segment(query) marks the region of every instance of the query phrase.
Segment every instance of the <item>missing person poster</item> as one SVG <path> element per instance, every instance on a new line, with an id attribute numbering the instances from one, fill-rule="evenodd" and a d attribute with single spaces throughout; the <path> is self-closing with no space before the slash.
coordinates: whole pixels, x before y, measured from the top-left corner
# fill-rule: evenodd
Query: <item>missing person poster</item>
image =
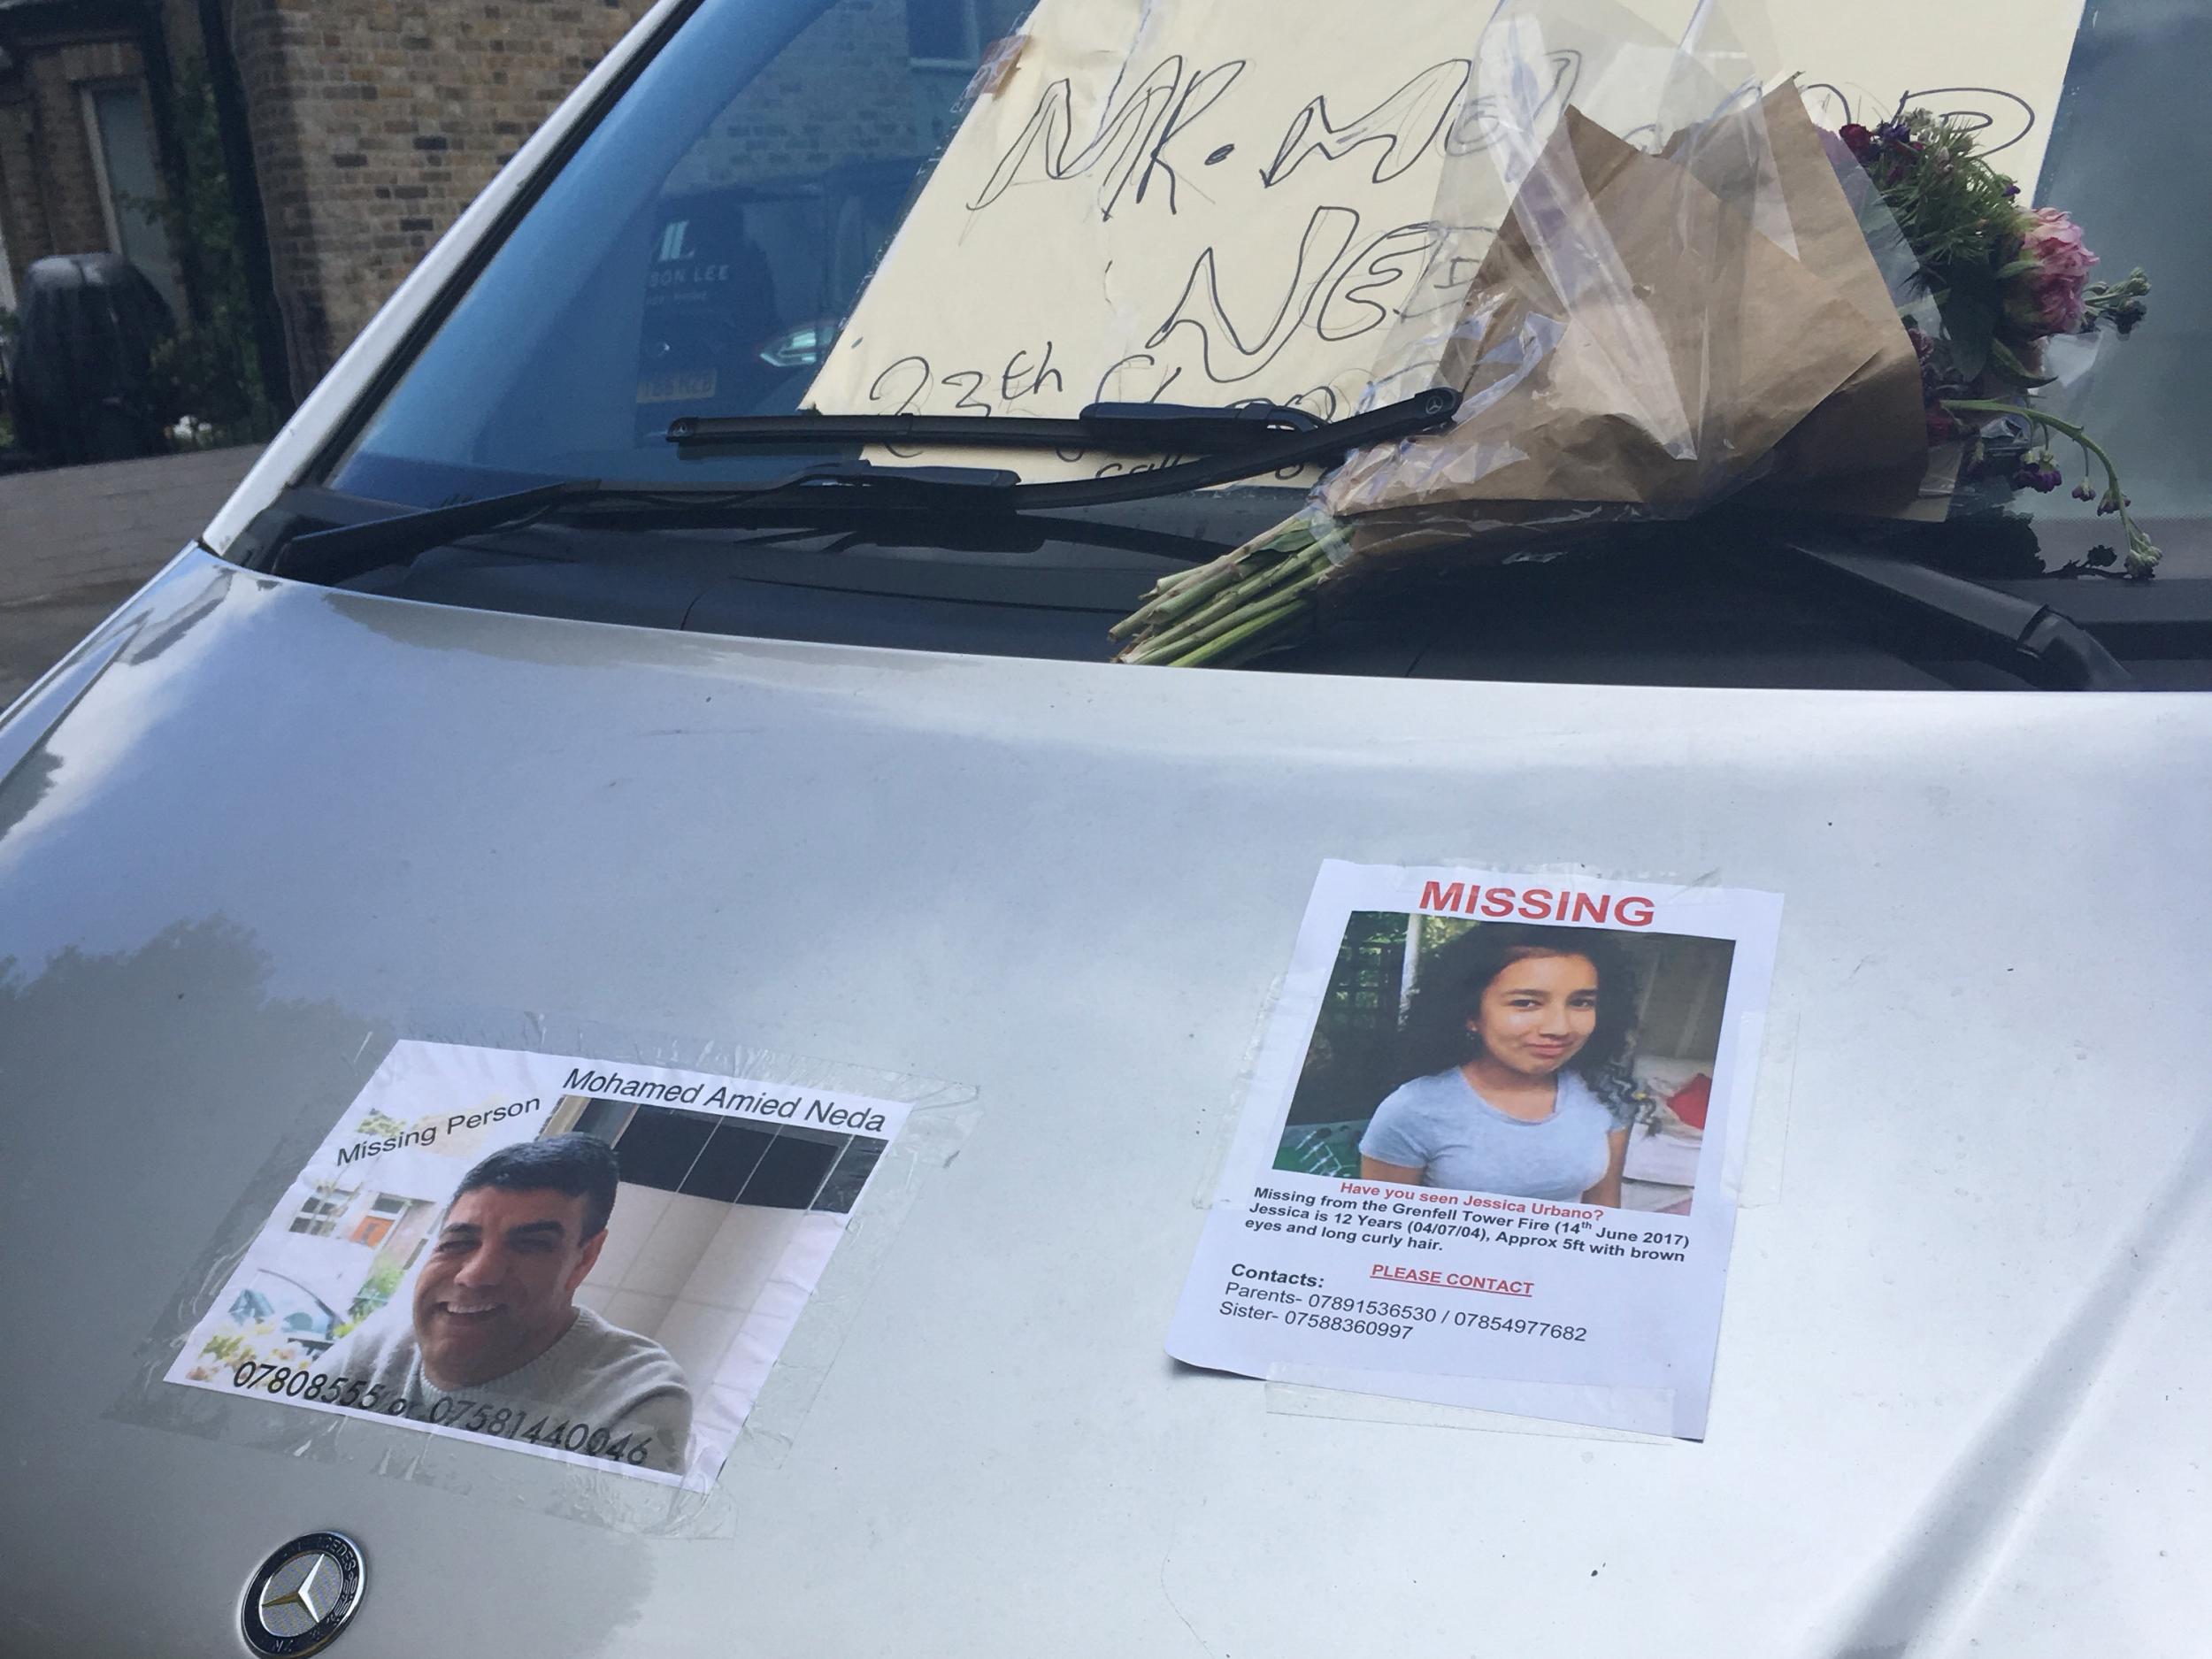
<path id="1" fill-rule="evenodd" d="M 1751 1099 L 1781 899 L 1766 892 L 1455 869 L 1361 866 L 1331 861 L 1317 879 L 1279 1005 L 1263 1035 L 1248 1101 L 1169 1337 L 1171 1355 L 1210 1369 L 1702 1439 Z"/>
<path id="2" fill-rule="evenodd" d="M 488 1048 L 398 1042 L 286 1192 L 165 1375 L 172 1383 L 384 1421 L 699 1491 L 710 1487 L 840 1240 L 856 1202 L 906 1118 L 903 1104 L 785 1084 Z"/>

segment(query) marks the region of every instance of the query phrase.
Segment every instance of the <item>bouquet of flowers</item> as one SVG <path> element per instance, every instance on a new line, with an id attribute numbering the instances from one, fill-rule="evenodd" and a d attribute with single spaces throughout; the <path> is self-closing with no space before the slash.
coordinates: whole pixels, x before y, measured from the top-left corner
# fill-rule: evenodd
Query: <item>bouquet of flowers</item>
<path id="1" fill-rule="evenodd" d="M 1679 70 L 1655 85 L 1648 110 L 1621 101 L 1621 75 L 1592 78 L 1609 106 L 1547 106 L 1531 65 L 1546 49 L 1502 39 L 1494 21 L 1479 46 L 1464 152 L 1492 169 L 1475 189 L 1464 164 L 1443 188 L 1502 204 L 1484 230 L 1482 200 L 1439 201 L 1439 223 L 1472 227 L 1471 280 L 1445 305 L 1402 314 L 1391 361 L 1372 374 L 1372 402 L 1441 381 L 1462 394 L 1452 426 L 1353 455 L 1317 487 L 1302 511 L 1222 558 L 1166 580 L 1115 631 L 1126 663 L 1227 665 L 1301 641 L 1329 603 L 1381 572 L 1553 550 L 1609 526 L 1688 517 L 1729 496 L 1903 518 L 1940 517 L 1960 470 L 2001 465 L 2016 487 L 2048 489 L 2062 482 L 2055 443 L 2074 446 L 2102 478 L 2073 491 L 2121 518 L 2128 575 L 2148 575 L 2158 553 L 2132 521 L 2111 457 L 2076 424 L 2038 403 L 2058 343 L 2140 323 L 2148 284 L 2139 270 L 2117 286 L 2088 280 L 2095 258 L 2063 212 L 2021 206 L 2017 188 L 1978 155 L 1968 127 L 1911 109 L 1874 128 L 1816 129 L 1791 84 L 1763 96 L 1740 74 L 1687 120 Z"/>
<path id="2" fill-rule="evenodd" d="M 2037 403 L 2034 394 L 2053 381 L 2047 361 L 2059 342 L 2095 335 L 2105 327 L 2124 338 L 2146 318 L 2149 280 L 2139 266 L 2117 285 L 2088 280 L 2100 257 L 2085 247 L 2079 227 L 2060 208 L 2022 208 L 2019 186 L 1976 154 L 1973 132 L 1920 111 L 1904 110 L 1875 128 L 1847 124 L 1838 134 L 1891 209 L 1916 257 L 1923 298 L 1904 307 L 1904 325 L 1920 363 L 1930 442 L 1967 442 L 1969 467 L 2002 467 L 2014 488 L 2049 492 L 2064 481 L 2054 439 L 2079 450 L 2083 474 L 2070 493 L 2121 520 L 2126 573 L 2147 578 L 2159 553 L 2132 520 L 2113 458 L 2081 426 Z M 2024 427 L 2047 438 L 2039 448 L 1997 443 L 1996 435 Z M 2116 556 L 2108 549 L 2092 551 L 2093 564 L 2111 565 Z M 2088 481 L 2093 470 L 2102 473 L 2101 488 Z"/>

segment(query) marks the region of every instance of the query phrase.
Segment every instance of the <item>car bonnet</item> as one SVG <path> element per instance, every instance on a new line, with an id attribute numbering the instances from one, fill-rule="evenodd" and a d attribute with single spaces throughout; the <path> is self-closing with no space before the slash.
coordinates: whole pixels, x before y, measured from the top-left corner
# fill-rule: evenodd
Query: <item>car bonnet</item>
<path id="1" fill-rule="evenodd" d="M 1669 690 L 1156 672 L 718 638 L 444 609 L 268 580 L 188 553 L 0 726 L 0 995 L 5 1416 L 4 1627 L 41 1653 L 233 1653 L 239 1587 L 272 1546 L 321 1527 L 359 1540 L 376 1578 L 349 1640 L 362 1652 L 1164 1653 L 1742 1653 L 2172 1651 L 2205 1607 L 2208 1303 L 2207 962 L 2207 699 Z M 1161 1348 L 1261 1024 L 1324 858 L 1623 876 L 1772 889 L 1786 902 L 1706 1441 L 1665 1441 L 1189 1371 Z M 915 1196 L 785 1443 L 727 1471 L 712 1503 L 554 1514 L 576 1471 L 472 1446 L 449 1448 L 442 1482 L 413 1481 L 403 1430 L 365 1421 L 294 1457 L 116 1414 L 190 1276 L 255 1176 L 350 1098 L 390 1038 L 472 1010 L 726 1041 L 972 1087 L 972 1131 Z"/>

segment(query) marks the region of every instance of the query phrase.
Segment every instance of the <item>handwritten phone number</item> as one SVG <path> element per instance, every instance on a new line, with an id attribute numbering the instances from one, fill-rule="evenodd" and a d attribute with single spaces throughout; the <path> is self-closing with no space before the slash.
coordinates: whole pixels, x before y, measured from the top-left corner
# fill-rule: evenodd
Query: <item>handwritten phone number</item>
<path id="1" fill-rule="evenodd" d="M 366 1379 L 250 1361 L 235 1367 L 231 1379 L 234 1388 L 365 1411 L 600 1457 L 635 1466 L 646 1462 L 654 1437 L 632 1433 L 616 1437 L 607 1429 L 541 1412 L 533 1422 L 526 1409 L 449 1394 L 419 1407 Z"/>

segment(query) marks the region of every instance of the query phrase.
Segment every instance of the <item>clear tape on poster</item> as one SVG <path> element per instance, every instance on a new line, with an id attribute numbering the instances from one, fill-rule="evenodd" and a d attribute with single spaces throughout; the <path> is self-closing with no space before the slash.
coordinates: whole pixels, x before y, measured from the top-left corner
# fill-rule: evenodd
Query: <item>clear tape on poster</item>
<path id="1" fill-rule="evenodd" d="M 1661 1446 L 1678 1444 L 1666 1428 L 1674 1412 L 1671 1394 L 1650 1390 L 1644 1409 L 1651 1428 L 1612 1427 L 1578 1419 L 1587 1416 L 1590 1389 L 1547 1388 L 1540 1385 L 1492 1385 L 1485 1403 L 1475 1404 L 1463 1379 L 1398 1373 L 1348 1371 L 1307 1366 L 1278 1365 L 1264 1380 L 1265 1409 L 1271 1414 L 1363 1423 Z M 1623 1391 L 1608 1391 L 1608 1405 L 1617 1405 Z"/>
<path id="2" fill-rule="evenodd" d="M 744 1471 L 780 1467 L 799 1434 L 879 1269 L 932 1176 L 956 1157 L 981 1111 L 972 1087 L 716 1040 L 632 1030 L 578 1019 L 504 1010 L 446 1010 L 363 1030 L 349 1064 L 350 1087 L 305 1105 L 248 1182 L 205 1252 L 185 1271 L 157 1330 L 139 1348 L 133 1379 L 108 1414 L 113 1419 L 343 1469 L 359 1470 L 637 1534 L 697 1538 L 733 1536 Z M 823 1226 L 820 1200 L 792 1219 L 782 1207 L 774 1216 L 791 1228 L 726 1353 L 733 1365 L 748 1340 L 757 1341 L 746 1363 L 761 1368 L 739 1422 L 725 1410 L 720 1379 L 706 1388 L 687 1374 L 696 1401 L 689 1456 L 677 1472 L 627 1467 L 551 1442 L 513 1448 L 460 1431 L 462 1420 L 379 1420 L 384 1413 L 308 1403 L 296 1390 L 268 1399 L 228 1389 L 221 1357 L 184 1349 L 229 1313 L 250 1257 L 275 1236 L 310 1168 L 403 1057 L 454 1055 L 489 1070 L 554 1056 L 592 1061 L 608 1075 L 630 1070 L 764 1082 L 807 1097 L 878 1102 L 898 1117 L 833 1230 Z M 746 1122 L 749 1132 L 834 1139 L 824 1131 Z M 388 1303 L 396 1320 L 420 1266 L 412 1265 Z M 569 1115 L 612 1103 L 576 1094 L 560 1102 Z M 766 1210 L 732 1199 L 726 1222 Z M 320 1352 L 334 1360 L 349 1350 L 350 1331 Z M 724 1448 L 710 1466 L 699 1457 L 710 1435 Z M 309 1387 L 336 1389 L 341 1379 L 319 1371 Z M 190 1385 L 176 1379 L 191 1370 L 207 1373 Z M 511 1440 L 535 1427 L 515 1421 Z M 846 1151 L 869 1137 L 845 1136 Z"/>
<path id="3" fill-rule="evenodd" d="M 1648 1446 L 1671 1445 L 1675 1398 L 1669 1390 L 1601 1389 L 1527 1381 L 1279 1363 L 1265 1370 L 1264 1409 L 1271 1414 L 1420 1428 L 1554 1437 Z M 1793 1011 L 1770 1015 L 1752 1051 L 1757 1056 L 1756 1109 L 1739 1156 L 1729 1164 L 1723 1184 L 1741 1210 L 1781 1202 L 1801 1020 Z M 1525 875 L 1577 884 L 1633 879 L 1637 872 L 1552 860 L 1525 864 Z M 1701 889 L 1720 893 L 1721 872 L 1713 869 L 1673 886 L 1646 880 L 1647 889 L 1677 906 Z M 1439 857 L 1440 866 L 1483 865 L 1483 859 Z M 1239 1091 L 1239 1110 L 1250 1087 L 1250 1061 Z M 1268 999 L 1269 1016 L 1283 993 L 1279 980 Z"/>
<path id="4" fill-rule="evenodd" d="M 1171 1328 L 1168 1352 L 1187 1363 L 1282 1385 L 1405 1397 L 1444 1406 L 1697 1440 L 1705 1434 L 1729 1251 L 1749 1171 L 1748 1136 L 1763 1055 L 1781 898 L 1707 871 L 1684 880 L 1600 873 L 1580 864 L 1501 860 L 1370 866 L 1330 860 L 1320 870 L 1253 1077 L 1234 1144 Z M 1778 1188 L 1779 1148 L 1762 1167 L 1761 1187 Z M 1525 1079 L 1557 1075 L 1550 1092 L 1520 1088 Z M 1469 1048 L 1494 1057 L 1477 1079 Z M 1527 1140 L 1515 1125 L 1555 1125 Z"/>
<path id="5" fill-rule="evenodd" d="M 1286 977 L 1278 974 L 1262 998 L 1232 1084 L 1217 1105 L 1200 1101 L 1194 1107 L 1202 1117 L 1198 1132 L 1202 1138 L 1202 1166 L 1190 1200 L 1194 1210 L 1208 1210 L 1217 1202 L 1237 1125 L 1242 1118 L 1256 1079 L 1267 1030 L 1286 987 Z"/>

